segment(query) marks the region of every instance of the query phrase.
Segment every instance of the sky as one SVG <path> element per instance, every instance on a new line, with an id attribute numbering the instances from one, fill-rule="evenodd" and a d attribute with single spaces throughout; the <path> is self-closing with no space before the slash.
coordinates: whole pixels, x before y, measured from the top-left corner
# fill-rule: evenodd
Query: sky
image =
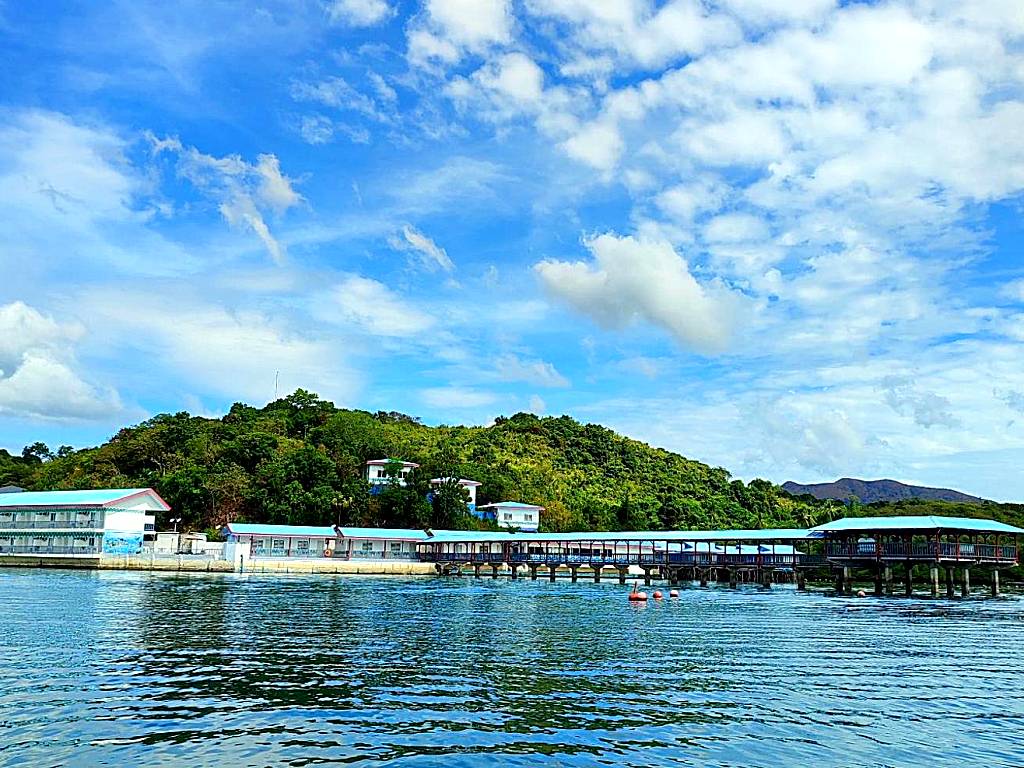
<path id="1" fill-rule="evenodd" d="M 259 406 L 300 386 L 345 407 L 402 411 L 432 424 L 484 424 L 519 411 L 571 415 L 751 478 L 813 482 L 851 476 L 947 486 L 999 500 L 1024 500 L 1024 7 L 1018 0 L 838 3 L 827 0 L 341 0 L 0 2 L 0 445 L 17 452 L 29 442 L 88 447 L 161 411 L 218 416 L 238 400 Z"/>

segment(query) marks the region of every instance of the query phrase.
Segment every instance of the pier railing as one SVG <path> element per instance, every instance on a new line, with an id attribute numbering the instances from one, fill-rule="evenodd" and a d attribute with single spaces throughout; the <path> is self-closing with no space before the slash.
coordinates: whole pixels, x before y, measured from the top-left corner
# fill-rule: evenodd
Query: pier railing
<path id="1" fill-rule="evenodd" d="M 789 567 L 802 564 L 804 555 L 787 555 L 723 553 L 679 553 L 603 554 L 543 553 L 511 553 L 493 552 L 487 553 L 473 552 L 447 553 L 419 552 L 420 560 L 432 562 L 445 562 L 479 564 L 509 564 L 565 566 L 579 565 L 622 566 L 636 565 L 649 567 L 670 566 L 682 566 L 709 567 L 718 566 Z"/>
<path id="2" fill-rule="evenodd" d="M 978 562 L 1013 563 L 1017 561 L 1017 547 L 1013 545 L 1001 545 L 960 542 L 912 542 L 902 541 L 868 542 L 828 541 L 825 545 L 825 556 L 830 559 L 865 560 L 884 560 L 888 559 Z"/>

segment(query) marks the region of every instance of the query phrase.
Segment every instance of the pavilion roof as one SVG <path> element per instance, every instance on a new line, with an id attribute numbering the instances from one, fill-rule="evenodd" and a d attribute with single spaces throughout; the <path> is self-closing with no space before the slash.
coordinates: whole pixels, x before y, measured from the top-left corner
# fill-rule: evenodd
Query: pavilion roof
<path id="1" fill-rule="evenodd" d="M 959 531 L 969 533 L 993 533 L 1024 534 L 1024 529 L 1019 528 L 990 519 L 936 516 L 883 516 L 881 517 L 866 517 L 844 518 L 813 528 L 811 532 L 819 532 L 823 534 L 848 532 L 919 531 Z"/>

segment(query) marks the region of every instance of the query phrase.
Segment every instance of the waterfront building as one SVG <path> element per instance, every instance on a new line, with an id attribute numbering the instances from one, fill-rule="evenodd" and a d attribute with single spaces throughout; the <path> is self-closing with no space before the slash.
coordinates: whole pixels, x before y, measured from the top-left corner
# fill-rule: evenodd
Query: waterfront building
<path id="1" fill-rule="evenodd" d="M 152 489 L 137 489 L 18 492 L 0 494 L 0 557 L 52 557 L 97 558 L 102 554 L 136 554 L 141 551 L 148 521 L 154 512 L 170 512 L 170 506 Z"/>
<path id="2" fill-rule="evenodd" d="M 525 532 L 533 532 L 538 531 L 541 513 L 545 510 L 542 506 L 528 504 L 517 502 L 506 501 L 479 506 L 483 519 L 493 520 L 500 526 L 506 528 L 515 528 Z"/>
<path id="3" fill-rule="evenodd" d="M 405 486 L 410 472 L 415 469 L 419 468 L 420 464 L 389 458 L 370 460 L 366 462 L 366 478 L 372 487 L 370 492 L 379 492 L 380 487 L 394 481 L 401 486 Z M 396 478 L 388 475 L 390 468 L 399 465 L 401 467 Z"/>
<path id="4" fill-rule="evenodd" d="M 330 558 L 345 560 L 417 560 L 416 544 L 430 539 L 436 533 L 417 529 L 400 529 L 229 523 L 225 529 L 227 540 L 225 558 L 237 563 L 240 556 L 248 560 L 263 558 L 319 559 Z"/>
<path id="5" fill-rule="evenodd" d="M 456 482 L 467 491 L 468 497 L 467 507 L 469 512 L 475 516 L 482 517 L 482 514 L 477 509 L 477 488 L 483 484 L 479 482 L 467 479 L 443 478 L 435 478 L 431 480 L 431 486 L 437 486 L 455 479 Z"/>

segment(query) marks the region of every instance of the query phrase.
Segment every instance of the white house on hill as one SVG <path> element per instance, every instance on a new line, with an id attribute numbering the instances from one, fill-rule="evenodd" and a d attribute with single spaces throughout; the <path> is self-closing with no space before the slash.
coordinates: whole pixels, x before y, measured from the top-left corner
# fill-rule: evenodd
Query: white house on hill
<path id="1" fill-rule="evenodd" d="M 385 458 L 366 461 L 367 481 L 373 486 L 385 485 L 393 479 L 387 475 L 390 465 L 401 465 L 401 469 L 396 479 L 399 485 L 404 486 L 409 474 L 413 469 L 417 469 L 420 465 L 416 463 Z"/>
<path id="2" fill-rule="evenodd" d="M 481 506 L 479 509 L 483 512 L 483 518 L 495 520 L 499 526 L 518 529 L 527 532 L 534 532 L 538 530 L 541 513 L 545 510 L 542 506 L 526 504 L 517 502 L 506 501 Z"/>

